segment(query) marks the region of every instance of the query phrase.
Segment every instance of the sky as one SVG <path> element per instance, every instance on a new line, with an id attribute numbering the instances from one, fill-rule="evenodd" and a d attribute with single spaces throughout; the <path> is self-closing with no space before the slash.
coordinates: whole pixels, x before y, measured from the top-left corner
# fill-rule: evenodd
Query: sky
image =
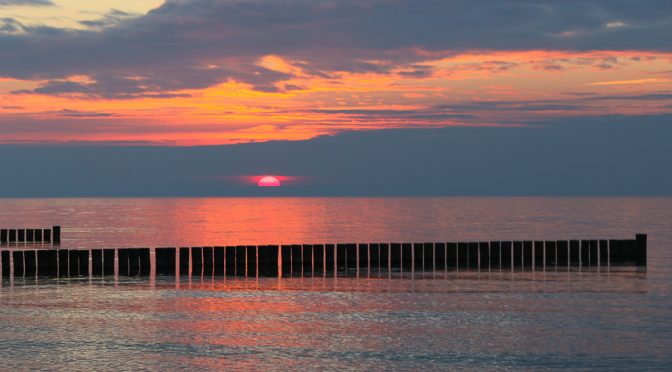
<path id="1" fill-rule="evenodd" d="M 256 195 L 251 177 L 270 173 L 284 179 L 282 190 L 265 192 L 319 195 L 672 195 L 672 156 L 666 149 L 672 141 L 672 3 L 668 0 L 101 0 L 0 0 L 0 165 L 6 174 L 16 175 L 0 181 L 0 196 L 117 195 Z M 48 183 L 40 181 L 43 174 L 51 175 Z"/>

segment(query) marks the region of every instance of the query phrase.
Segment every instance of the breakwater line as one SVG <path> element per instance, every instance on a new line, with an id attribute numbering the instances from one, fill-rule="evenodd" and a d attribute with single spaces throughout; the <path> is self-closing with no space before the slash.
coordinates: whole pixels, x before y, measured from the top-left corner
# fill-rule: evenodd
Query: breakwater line
<path id="1" fill-rule="evenodd" d="M 523 271 L 621 266 L 647 266 L 647 238 L 646 234 L 637 234 L 635 239 L 539 240 L 472 242 L 378 243 L 267 245 L 87 249 L 71 249 L 54 245 L 43 248 L 25 244 L 0 244 L 0 274 L 4 277 L 65 277 L 117 275 L 128 276 L 200 274 L 220 276 L 298 276 L 330 273 L 355 276 L 386 272 L 431 272 L 457 270 Z"/>

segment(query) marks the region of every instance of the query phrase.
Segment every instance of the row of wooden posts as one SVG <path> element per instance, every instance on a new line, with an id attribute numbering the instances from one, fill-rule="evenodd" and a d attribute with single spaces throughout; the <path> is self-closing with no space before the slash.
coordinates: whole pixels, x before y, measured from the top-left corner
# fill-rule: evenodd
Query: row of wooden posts
<path id="1" fill-rule="evenodd" d="M 59 244 L 61 241 L 61 226 L 54 226 L 50 228 L 30 228 L 0 229 L 0 244 L 17 243 L 50 243 Z"/>
<path id="2" fill-rule="evenodd" d="M 83 250 L 71 249 L 11 250 L 0 250 L 0 268 L 3 276 L 9 276 L 11 270 L 15 275 L 56 277 L 99 275 L 139 275 L 149 275 L 152 270 L 159 275 L 193 274 L 237 276 L 288 276 L 331 272 L 354 273 L 378 271 L 405 272 L 413 271 L 424 272 L 458 269 L 504 270 L 518 268 L 542 268 L 581 266 L 585 267 L 629 265 L 646 266 L 647 237 L 643 233 L 630 240 L 508 241 L 444 243 L 399 243 L 287 245 L 155 248 L 153 261 L 150 248 L 128 248 Z"/>

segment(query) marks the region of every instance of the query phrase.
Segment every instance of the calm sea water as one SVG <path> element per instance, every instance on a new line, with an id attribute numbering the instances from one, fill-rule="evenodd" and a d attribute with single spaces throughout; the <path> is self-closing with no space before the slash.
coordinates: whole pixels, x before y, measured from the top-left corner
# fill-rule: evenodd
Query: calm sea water
<path id="1" fill-rule="evenodd" d="M 649 265 L 647 270 L 604 268 L 598 271 L 472 272 L 428 273 L 421 279 L 305 277 L 288 279 L 199 277 L 120 278 L 83 278 L 57 281 L 31 278 L 4 280 L 0 289 L 0 369 L 115 370 L 142 369 L 208 369 L 241 368 L 257 370 L 335 369 L 405 370 L 426 369 L 536 370 L 546 368 L 625 370 L 672 370 L 672 198 L 233 198 L 205 199 L 0 199 L 0 227 L 63 226 L 63 247 L 167 246 L 347 242 L 375 242 L 582 238 L 632 238 L 636 232 L 649 233 Z"/>

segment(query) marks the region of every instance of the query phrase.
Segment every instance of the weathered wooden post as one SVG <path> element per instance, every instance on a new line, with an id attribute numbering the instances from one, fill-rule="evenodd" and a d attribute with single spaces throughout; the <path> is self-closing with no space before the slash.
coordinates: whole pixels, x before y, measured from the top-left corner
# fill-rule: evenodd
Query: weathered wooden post
<path id="1" fill-rule="evenodd" d="M 449 242 L 447 243 L 446 244 L 446 254 L 447 268 L 452 268 L 454 269 L 458 267 L 458 244 L 454 242 Z"/>
<path id="2" fill-rule="evenodd" d="M 568 266 L 569 264 L 569 242 L 565 240 L 561 240 L 556 242 L 556 251 L 558 259 L 557 265 L 560 266 Z"/>
<path id="3" fill-rule="evenodd" d="M 236 246 L 226 246 L 225 249 L 226 271 L 226 276 L 235 276 L 237 273 L 237 257 L 236 250 L 237 250 Z"/>
<path id="4" fill-rule="evenodd" d="M 114 274 L 115 266 L 115 249 L 103 249 L 103 275 L 112 275 Z"/>
<path id="5" fill-rule="evenodd" d="M 325 252 L 324 245 L 320 244 L 312 245 L 313 249 L 313 269 L 315 274 L 324 274 L 326 265 L 325 262 Z"/>
<path id="6" fill-rule="evenodd" d="M 642 266 L 647 266 L 647 234 L 636 234 L 636 248 L 637 250 L 635 256 L 635 261 L 637 265 Z"/>
<path id="7" fill-rule="evenodd" d="M 545 258 L 544 267 L 552 265 L 555 266 L 557 263 L 557 252 L 556 241 L 546 241 L 545 244 Z"/>
<path id="8" fill-rule="evenodd" d="M 238 276 L 245 276 L 246 270 L 247 246 L 243 245 L 237 245 L 235 249 L 235 264 L 236 262 L 235 275 Z"/>
<path id="9" fill-rule="evenodd" d="M 434 243 L 427 242 L 423 244 L 423 270 L 428 271 L 435 271 L 434 254 Z"/>
<path id="10" fill-rule="evenodd" d="M 10 252 L 6 250 L 2 250 L 4 251 L 0 251 L 0 260 L 2 268 L 2 276 L 5 277 L 9 277 L 10 275 Z"/>
<path id="11" fill-rule="evenodd" d="M 501 270 L 502 263 L 501 248 L 501 242 L 499 241 L 491 241 L 490 244 L 490 254 L 491 268 L 495 268 L 499 270 Z"/>
<path id="12" fill-rule="evenodd" d="M 605 266 L 609 265 L 609 253 L 608 240 L 599 240 L 599 261 L 600 265 Z"/>
<path id="13" fill-rule="evenodd" d="M 435 257 L 434 259 L 436 270 L 446 270 L 448 265 L 447 260 L 446 243 L 442 242 L 434 243 L 434 247 Z"/>
<path id="14" fill-rule="evenodd" d="M 490 246 L 489 242 L 479 242 L 479 268 L 482 269 L 490 269 Z"/>
<path id="15" fill-rule="evenodd" d="M 24 252 L 25 277 L 26 276 L 37 276 L 37 255 L 35 250 L 28 250 Z"/>
<path id="16" fill-rule="evenodd" d="M 246 247 L 246 264 L 247 266 L 246 271 L 246 275 L 250 277 L 257 277 L 257 246 L 250 245 Z"/>
<path id="17" fill-rule="evenodd" d="M 305 276 L 312 275 L 313 253 L 313 246 L 308 244 L 304 244 L 306 245 L 302 245 L 302 256 L 301 260 L 302 264 L 302 271 Z"/>
<path id="18" fill-rule="evenodd" d="M 76 277 L 80 275 L 80 269 L 79 254 L 77 250 L 69 250 L 68 253 L 68 267 L 69 269 L 68 276 L 72 277 Z"/>
<path id="19" fill-rule="evenodd" d="M 401 243 L 390 243 L 391 266 L 392 269 L 397 269 L 401 270 L 402 266 L 402 262 L 401 257 L 402 247 Z"/>
<path id="20" fill-rule="evenodd" d="M 325 247 L 325 259 L 326 265 L 325 263 L 326 271 L 328 272 L 333 270 L 335 275 L 335 260 L 334 260 L 336 253 L 336 246 L 333 244 L 326 244 Z"/>
<path id="21" fill-rule="evenodd" d="M 225 274 L 225 264 L 226 266 L 225 259 L 226 255 L 225 254 L 225 246 L 214 246 L 214 275 L 221 276 Z"/>
<path id="22" fill-rule="evenodd" d="M 191 247 L 192 274 L 196 276 L 202 276 L 204 267 L 203 264 L 203 252 L 202 247 Z"/>
<path id="23" fill-rule="evenodd" d="M 91 252 L 91 268 L 92 270 L 91 275 L 94 276 L 98 276 L 102 275 L 104 269 L 103 266 L 103 251 L 100 249 L 92 249 Z"/>
<path id="24" fill-rule="evenodd" d="M 457 245 L 457 259 L 458 265 L 457 263 L 458 268 L 467 268 L 469 264 L 469 244 L 466 242 L 458 242 Z"/>
<path id="25" fill-rule="evenodd" d="M 25 275 L 24 258 L 24 253 L 25 252 L 16 250 L 11 252 L 13 257 L 14 272 L 14 276 L 17 277 L 22 277 Z"/>
<path id="26" fill-rule="evenodd" d="M 164 247 L 160 248 L 155 248 L 155 255 L 156 275 L 174 275 L 176 271 L 176 261 L 177 249 L 173 247 Z"/>
<path id="27" fill-rule="evenodd" d="M 61 242 L 61 226 L 53 226 L 52 229 L 52 240 L 54 244 L 60 244 Z"/>
<path id="28" fill-rule="evenodd" d="M 68 277 L 70 276 L 70 272 L 69 268 L 70 264 L 69 255 L 69 250 L 65 249 L 59 249 L 58 252 L 58 276 L 61 277 Z"/>
<path id="29" fill-rule="evenodd" d="M 588 265 L 593 266 L 597 266 L 598 264 L 599 259 L 598 250 L 598 241 L 596 240 L 590 240 L 589 243 L 589 248 Z"/>
<path id="30" fill-rule="evenodd" d="M 513 268 L 513 241 L 500 241 L 501 253 L 501 260 L 503 268 Z"/>
<path id="31" fill-rule="evenodd" d="M 58 266 L 57 250 L 37 250 L 38 261 L 37 268 L 39 276 L 49 277 L 53 277 L 57 276 Z"/>
<path id="32" fill-rule="evenodd" d="M 202 247 L 202 251 L 203 259 L 202 263 L 203 267 L 203 271 L 204 275 L 210 276 L 214 276 L 214 252 L 213 247 Z"/>

